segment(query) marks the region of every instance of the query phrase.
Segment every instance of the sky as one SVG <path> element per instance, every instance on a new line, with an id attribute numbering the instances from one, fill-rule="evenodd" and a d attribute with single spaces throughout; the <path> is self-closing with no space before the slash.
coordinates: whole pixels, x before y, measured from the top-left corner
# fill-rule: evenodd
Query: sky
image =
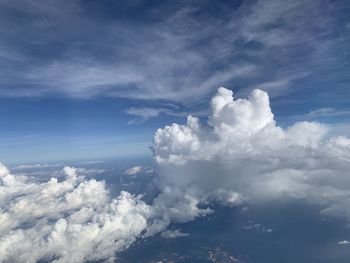
<path id="1" fill-rule="evenodd" d="M 349 90 L 350 74 L 350 6 L 348 1 L 288 1 L 271 0 L 267 1 L 143 1 L 37 0 L 5 0 L 0 2 L 0 161 L 7 163 L 15 163 L 77 159 L 90 159 L 121 156 L 151 155 L 149 148 L 156 128 L 175 122 L 184 123 L 184 117 L 190 114 L 205 119 L 209 111 L 208 102 L 218 88 L 223 86 L 234 91 L 235 97 L 246 97 L 253 89 L 258 88 L 268 92 L 277 123 L 284 127 L 300 120 L 314 120 L 330 124 L 332 134 L 348 134 L 350 119 L 350 94 Z"/>

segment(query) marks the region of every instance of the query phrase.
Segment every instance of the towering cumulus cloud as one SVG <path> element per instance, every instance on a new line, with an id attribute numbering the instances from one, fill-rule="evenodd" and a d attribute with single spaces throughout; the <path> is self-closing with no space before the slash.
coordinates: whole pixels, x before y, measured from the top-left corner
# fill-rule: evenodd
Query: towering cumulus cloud
<path id="1" fill-rule="evenodd" d="M 322 212 L 334 215 L 344 215 L 350 218 L 350 178 L 348 172 L 350 168 L 350 140 L 345 137 L 326 138 L 327 129 L 324 125 L 313 122 L 299 122 L 286 129 L 277 126 L 270 108 L 268 94 L 260 90 L 253 90 L 248 99 L 234 99 L 232 91 L 220 87 L 211 101 L 211 114 L 206 125 L 201 125 L 197 118 L 189 116 L 185 125 L 174 124 L 158 130 L 155 135 L 153 148 L 155 159 L 159 166 L 160 176 L 159 184 L 163 187 L 170 187 L 185 194 L 190 192 L 193 199 L 200 201 L 213 199 L 228 204 L 233 204 L 244 201 L 255 202 L 267 201 L 273 198 L 301 198 L 313 202 L 325 204 L 327 208 Z"/>
<path id="2" fill-rule="evenodd" d="M 206 205 L 213 201 L 230 206 L 243 203 L 268 202 L 276 198 L 293 199 L 297 198 L 310 203 L 322 204 L 325 208 L 322 213 L 333 216 L 341 216 L 350 219 L 350 140 L 345 137 L 327 138 L 327 128 L 319 123 L 299 122 L 285 129 L 277 126 L 270 108 L 268 94 L 260 90 L 254 90 L 247 99 L 234 99 L 232 91 L 220 87 L 211 101 L 211 113 L 206 124 L 201 124 L 199 119 L 189 116 L 185 125 L 173 124 L 157 130 L 152 148 L 157 166 L 157 174 L 155 181 L 159 188 L 159 195 L 148 205 L 142 198 L 123 191 L 116 199 L 111 198 L 104 182 L 77 176 L 73 168 L 65 167 L 66 179 L 60 180 L 53 178 L 46 182 L 34 182 L 27 177 L 12 175 L 6 167 L 0 165 L 0 262 L 35 262 L 39 261 L 68 262 L 83 262 L 103 260 L 114 260 L 115 253 L 128 247 L 139 238 L 145 238 L 164 231 L 172 222 L 185 222 L 212 212 Z"/>

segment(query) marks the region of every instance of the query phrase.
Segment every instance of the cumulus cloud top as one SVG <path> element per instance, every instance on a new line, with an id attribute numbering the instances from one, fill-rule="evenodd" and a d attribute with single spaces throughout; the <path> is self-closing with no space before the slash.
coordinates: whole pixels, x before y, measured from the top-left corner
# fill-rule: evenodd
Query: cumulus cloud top
<path id="1" fill-rule="evenodd" d="M 315 147 L 320 143 L 326 132 L 326 127 L 318 123 L 310 122 L 299 122 L 285 130 L 275 125 L 274 116 L 271 111 L 268 94 L 260 90 L 254 90 L 247 99 L 234 99 L 232 91 L 224 88 L 219 88 L 216 95 L 211 99 L 211 108 L 212 112 L 208 119 L 208 126 L 201 126 L 198 119 L 191 116 L 188 117 L 186 125 L 173 124 L 162 129 L 158 129 L 155 135 L 153 148 L 156 159 L 158 163 L 166 162 L 176 164 L 184 164 L 189 160 L 196 159 L 200 160 L 211 159 L 219 155 L 221 156 L 226 155 L 232 156 L 236 154 L 241 156 L 258 154 L 266 150 L 270 152 L 280 150 L 287 147 Z"/>
<path id="2" fill-rule="evenodd" d="M 213 127 L 217 133 L 224 135 L 228 133 L 243 136 L 251 135 L 261 130 L 269 124 L 274 124 L 273 116 L 270 107 L 268 94 L 258 89 L 254 90 L 250 95 L 248 99 L 238 99 L 234 100 L 232 91 L 222 87 L 217 90 L 217 94 L 211 99 L 211 107 L 212 113 L 208 120 L 209 125 Z"/>
<path id="3" fill-rule="evenodd" d="M 4 177 L 9 174 L 9 171 L 7 167 L 6 167 L 2 164 L 0 164 L 0 177 Z"/>
<path id="4" fill-rule="evenodd" d="M 123 191 L 116 199 L 110 199 L 108 192 L 103 181 L 90 180 L 77 176 L 74 168 L 67 167 L 63 169 L 68 177 L 60 182 L 55 178 L 43 183 L 34 183 L 29 181 L 24 177 L 12 175 L 6 167 L 0 164 L 0 262 L 36 262 L 40 260 L 47 260 L 57 262 L 82 262 L 114 258 L 114 253 L 128 247 L 147 227 L 147 221 L 152 209 L 138 197 Z"/>
<path id="5" fill-rule="evenodd" d="M 160 171 L 161 184 L 193 191 L 197 198 L 212 199 L 226 203 L 230 200 L 235 204 L 248 200 L 259 201 L 267 198 L 282 197 L 305 198 L 311 201 L 329 205 L 323 212 L 329 214 L 345 215 L 349 218 L 350 198 L 350 179 L 347 174 L 350 167 L 350 139 L 343 137 L 326 138 L 327 126 L 314 122 L 299 122 L 287 128 L 277 126 L 270 106 L 268 94 L 260 90 L 253 90 L 247 99 L 234 99 L 232 91 L 220 87 L 211 101 L 211 113 L 206 124 L 201 124 L 197 118 L 189 116 L 185 125 L 175 124 L 157 130 L 154 139 L 153 152 Z"/>

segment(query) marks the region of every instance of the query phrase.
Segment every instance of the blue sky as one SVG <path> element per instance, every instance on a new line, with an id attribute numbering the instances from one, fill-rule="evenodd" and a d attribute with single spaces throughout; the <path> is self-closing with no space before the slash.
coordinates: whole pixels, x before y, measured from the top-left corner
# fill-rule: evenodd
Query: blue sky
<path id="1" fill-rule="evenodd" d="M 235 95 L 245 97 L 253 88 L 260 88 L 270 93 L 272 108 L 279 124 L 285 126 L 299 120 L 315 120 L 330 124 L 332 133 L 349 134 L 350 120 L 350 15 L 350 5 L 348 1 L 304 0 L 284 1 L 275 0 L 263 1 L 106 1 L 58 0 L 54 1 L 6 0 L 0 2 L 0 162 L 31 162 L 73 159 L 92 159 L 119 156 L 150 155 L 148 147 L 157 128 L 173 122 L 183 122 L 188 113 L 205 119 L 208 109 L 208 101 L 218 87 L 223 86 L 233 90 Z"/>

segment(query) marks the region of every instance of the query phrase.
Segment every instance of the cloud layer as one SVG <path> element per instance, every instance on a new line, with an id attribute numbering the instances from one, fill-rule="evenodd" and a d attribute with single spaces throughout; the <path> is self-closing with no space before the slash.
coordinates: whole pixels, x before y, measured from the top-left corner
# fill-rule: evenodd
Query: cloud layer
<path id="1" fill-rule="evenodd" d="M 82 262 L 106 259 L 113 260 L 115 252 L 127 247 L 135 241 L 147 227 L 147 220 L 150 215 L 151 208 L 137 197 L 123 191 L 118 198 L 111 200 L 104 182 L 93 180 L 87 180 L 82 177 L 77 176 L 73 168 L 66 167 L 65 171 L 67 175 L 66 179 L 62 181 L 53 178 L 47 182 L 41 183 L 28 182 L 26 177 L 11 175 L 7 168 L 1 165 L 0 170 L 0 262 L 35 262 L 42 260 L 57 262 Z"/>

